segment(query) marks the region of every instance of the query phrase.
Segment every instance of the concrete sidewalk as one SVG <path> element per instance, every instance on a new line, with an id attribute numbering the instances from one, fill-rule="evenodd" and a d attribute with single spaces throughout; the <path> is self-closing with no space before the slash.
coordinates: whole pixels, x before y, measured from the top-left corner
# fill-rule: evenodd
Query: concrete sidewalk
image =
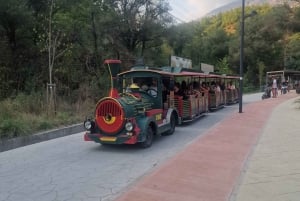
<path id="1" fill-rule="evenodd" d="M 245 168 L 246 172 L 241 178 L 240 183 L 236 189 L 236 193 L 232 196 L 232 200 L 239 201 L 300 201 L 300 98 L 299 98 L 289 100 L 275 108 L 265 127 L 256 147 Z"/>
<path id="2" fill-rule="evenodd" d="M 300 200 L 300 120 L 300 110 L 296 108 L 295 100 L 299 100 L 299 96 L 294 91 L 276 98 L 272 98 L 246 105 L 243 114 L 235 113 L 212 128 L 203 136 L 197 140 L 180 153 L 130 187 L 116 200 L 121 201 L 229 201 L 254 201 L 261 200 L 265 201 L 288 200 Z"/>

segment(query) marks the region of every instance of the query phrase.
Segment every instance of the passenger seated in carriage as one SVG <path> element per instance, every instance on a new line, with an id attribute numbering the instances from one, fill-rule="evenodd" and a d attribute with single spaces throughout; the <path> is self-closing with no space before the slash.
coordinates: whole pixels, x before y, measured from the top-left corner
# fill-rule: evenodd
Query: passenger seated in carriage
<path id="1" fill-rule="evenodd" d="M 163 103 L 166 103 L 167 101 L 167 99 L 169 92 L 166 86 L 164 85 L 166 84 L 163 84 L 162 93 L 162 97 Z"/>
<path id="2" fill-rule="evenodd" d="M 187 97 L 183 90 L 180 88 L 180 83 L 176 82 L 174 88 L 174 95 L 180 96 L 184 98 L 182 99 L 187 99 Z"/>
<path id="3" fill-rule="evenodd" d="M 235 85 L 231 82 L 230 83 L 230 87 L 233 91 L 234 90 L 236 89 Z"/>
<path id="4" fill-rule="evenodd" d="M 209 93 L 213 93 L 211 94 L 215 93 L 216 88 L 216 84 L 213 80 L 210 84 L 209 89 Z"/>
<path id="5" fill-rule="evenodd" d="M 200 85 L 200 89 L 202 93 L 203 96 L 205 94 L 203 93 L 208 93 L 209 91 L 209 87 L 208 87 L 206 82 L 202 82 L 201 87 Z"/>
<path id="6" fill-rule="evenodd" d="M 147 91 L 148 93 L 149 94 L 154 97 L 157 97 L 157 80 L 156 79 L 152 79 L 151 83 Z"/>
<path id="7" fill-rule="evenodd" d="M 221 92 L 221 88 L 218 82 L 217 82 L 215 86 L 215 92 Z"/>
<path id="8" fill-rule="evenodd" d="M 224 91 L 226 87 L 225 88 L 225 84 L 226 83 L 222 82 L 221 81 L 220 86 L 221 91 Z"/>
<path id="9" fill-rule="evenodd" d="M 181 90 L 186 96 L 188 93 L 188 87 L 186 81 L 183 80 L 181 83 L 180 91 Z"/>
<path id="10" fill-rule="evenodd" d="M 195 95 L 195 97 L 201 96 L 202 94 L 200 90 L 200 87 L 198 82 L 195 81 L 189 84 L 189 88 L 188 92 L 190 92 L 187 94 L 191 95 Z"/>

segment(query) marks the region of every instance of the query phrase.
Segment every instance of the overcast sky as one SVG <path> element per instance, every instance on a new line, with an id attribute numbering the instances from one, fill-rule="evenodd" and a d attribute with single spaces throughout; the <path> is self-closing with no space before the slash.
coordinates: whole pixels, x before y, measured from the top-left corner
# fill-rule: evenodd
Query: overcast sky
<path id="1" fill-rule="evenodd" d="M 172 14 L 176 17 L 185 22 L 197 19 L 203 16 L 209 12 L 219 7 L 227 4 L 237 0 L 169 0 L 170 5 L 172 9 L 171 14 Z"/>

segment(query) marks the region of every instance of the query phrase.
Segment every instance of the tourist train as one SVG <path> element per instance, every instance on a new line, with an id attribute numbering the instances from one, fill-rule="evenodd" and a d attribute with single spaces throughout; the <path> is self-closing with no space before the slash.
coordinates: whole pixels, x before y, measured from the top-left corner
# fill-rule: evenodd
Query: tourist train
<path id="1" fill-rule="evenodd" d="M 85 130 L 84 141 L 92 141 L 102 144 L 139 144 L 141 147 L 146 148 L 151 146 L 155 135 L 170 135 L 174 133 L 176 126 L 184 123 L 193 121 L 208 113 L 221 108 L 229 104 L 233 104 L 238 102 L 238 88 L 235 86 L 240 77 L 236 76 L 224 75 L 213 73 L 205 73 L 188 68 L 174 67 L 150 67 L 143 65 L 133 66 L 129 71 L 121 72 L 121 60 L 105 60 L 104 64 L 110 74 L 111 88 L 107 97 L 100 99 L 96 106 L 93 118 L 87 118 L 84 123 Z"/>

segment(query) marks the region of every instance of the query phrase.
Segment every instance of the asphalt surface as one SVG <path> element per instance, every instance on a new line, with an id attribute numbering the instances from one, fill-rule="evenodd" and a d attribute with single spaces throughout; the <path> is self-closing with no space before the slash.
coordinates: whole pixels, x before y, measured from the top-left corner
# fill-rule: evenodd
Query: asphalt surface
<path id="1" fill-rule="evenodd" d="M 231 114 L 237 111 L 237 104 L 222 109 L 214 113 L 210 113 L 197 121 L 193 123 L 178 127 L 177 126 L 174 135 L 156 138 L 151 148 L 145 149 L 141 149 L 137 146 L 102 146 L 96 143 L 83 141 L 83 132 L 38 143 L 6 151 L 0 153 L 0 201 L 73 201 L 82 200 L 87 201 L 106 201 L 113 200 L 132 185 L 178 153 L 186 148 L 196 139 L 204 135 L 206 131 L 217 124 Z M 258 100 L 260 95 L 246 96 L 245 101 L 254 96 Z M 25 141 L 32 142 L 29 139 Z"/>

